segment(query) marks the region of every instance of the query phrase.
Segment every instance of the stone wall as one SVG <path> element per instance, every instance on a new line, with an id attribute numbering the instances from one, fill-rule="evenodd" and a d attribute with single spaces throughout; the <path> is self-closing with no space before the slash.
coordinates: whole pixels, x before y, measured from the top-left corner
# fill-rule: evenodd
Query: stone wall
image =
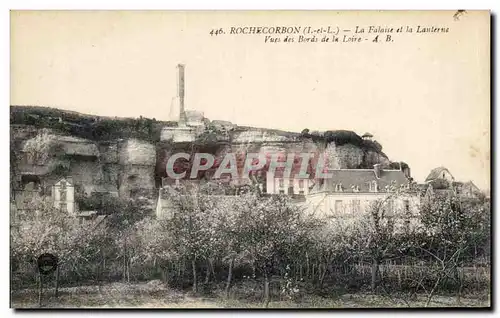
<path id="1" fill-rule="evenodd" d="M 142 141 L 135 139 L 130 139 L 122 142 L 119 146 L 119 163 L 122 165 L 145 165 L 154 166 L 156 162 L 156 150 L 154 145 L 148 142 Z"/>
<path id="2" fill-rule="evenodd" d="M 14 151 L 19 154 L 14 163 L 17 169 L 13 169 L 18 175 L 12 177 L 20 181 L 23 174 L 36 175 L 44 186 L 53 184 L 64 176 L 71 176 L 78 191 L 78 195 L 88 196 L 95 192 L 102 192 L 112 194 L 119 194 L 129 198 L 131 192 L 143 189 L 148 194 L 155 186 L 154 182 L 156 158 L 156 150 L 154 144 L 134 139 L 97 142 L 70 136 L 62 136 L 51 130 L 45 129 L 38 129 L 19 125 L 11 127 L 11 135 L 13 139 Z M 21 154 L 22 148 L 26 141 L 41 134 L 49 134 L 61 146 L 62 152 L 51 157 L 41 166 L 26 162 Z M 22 183 L 18 182 L 15 190 L 22 190 Z M 33 166 L 30 170 L 28 166 Z"/>
<path id="3" fill-rule="evenodd" d="M 67 165 L 67 174 L 73 177 L 75 184 L 81 186 L 87 192 L 113 192 L 125 197 L 138 192 L 149 193 L 159 185 L 156 181 L 166 176 L 165 171 L 165 165 L 168 158 L 175 152 L 191 152 L 193 144 L 189 142 L 177 143 L 173 141 L 154 143 L 136 139 L 97 141 L 69 136 L 62 136 L 55 131 L 48 129 L 37 129 L 31 126 L 11 125 L 12 144 L 15 152 L 20 154 L 22 145 L 25 141 L 43 133 L 47 133 L 54 136 L 57 141 L 63 145 L 63 157 L 56 160 L 49 160 L 47 165 L 26 171 L 18 168 L 27 163 L 21 162 L 22 156 L 17 156 L 16 169 L 12 170 L 19 174 L 35 171 L 42 181 L 52 183 L 61 176 L 54 174 L 52 163 L 59 162 Z M 230 133 L 231 142 L 220 142 L 215 144 L 213 153 L 219 161 L 229 152 L 245 154 L 251 152 L 273 153 L 277 152 L 298 154 L 304 152 L 317 154 L 326 152 L 330 168 L 339 169 L 366 166 L 370 168 L 376 163 L 388 164 L 389 160 L 382 154 L 373 151 L 365 150 L 357 146 L 349 144 L 338 146 L 331 144 L 316 143 L 307 138 L 300 138 L 299 134 L 254 128 L 235 127 Z M 16 175 L 16 180 L 21 179 Z"/>

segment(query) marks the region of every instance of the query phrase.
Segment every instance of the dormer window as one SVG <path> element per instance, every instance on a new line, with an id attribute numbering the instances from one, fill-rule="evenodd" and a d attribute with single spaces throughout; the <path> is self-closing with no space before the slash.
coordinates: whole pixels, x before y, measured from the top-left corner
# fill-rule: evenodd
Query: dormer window
<path id="1" fill-rule="evenodd" d="M 342 184 L 336 184 L 335 189 L 336 192 L 343 192 L 343 189 Z"/>
<path id="2" fill-rule="evenodd" d="M 378 186 L 376 181 L 373 181 L 369 183 L 370 191 L 371 192 L 378 192 Z"/>
<path id="3" fill-rule="evenodd" d="M 352 185 L 352 191 L 355 192 L 359 192 L 360 190 L 360 189 L 358 185 L 354 185 L 353 187 Z"/>

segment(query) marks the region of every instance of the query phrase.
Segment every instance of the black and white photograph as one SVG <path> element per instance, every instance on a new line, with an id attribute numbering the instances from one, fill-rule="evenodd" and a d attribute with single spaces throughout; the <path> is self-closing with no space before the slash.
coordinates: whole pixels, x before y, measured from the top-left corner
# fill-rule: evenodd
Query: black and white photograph
<path id="1" fill-rule="evenodd" d="M 400 11 L 102 11 L 12 10 L 10 14 L 10 230 L 10 307 L 16 309 L 102 308 L 181 309 L 391 309 L 492 308 L 491 140 L 490 43 L 492 16 L 488 10 Z"/>

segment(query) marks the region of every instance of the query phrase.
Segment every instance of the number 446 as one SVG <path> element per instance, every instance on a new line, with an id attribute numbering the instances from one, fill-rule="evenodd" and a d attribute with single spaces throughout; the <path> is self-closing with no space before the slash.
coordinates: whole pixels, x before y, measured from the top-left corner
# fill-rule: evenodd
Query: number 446
<path id="1" fill-rule="evenodd" d="M 213 29 L 210 31 L 210 35 L 212 36 L 215 35 L 224 34 L 224 32 L 222 28 L 218 28 L 220 29 Z"/>

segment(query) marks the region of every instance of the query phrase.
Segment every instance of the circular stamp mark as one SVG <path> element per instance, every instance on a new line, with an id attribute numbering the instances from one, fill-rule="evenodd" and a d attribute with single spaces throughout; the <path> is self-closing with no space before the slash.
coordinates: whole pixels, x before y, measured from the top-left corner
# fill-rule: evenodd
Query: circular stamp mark
<path id="1" fill-rule="evenodd" d="M 58 258 L 52 254 L 48 253 L 43 253 L 45 254 L 42 254 L 38 257 L 37 262 L 40 273 L 45 275 L 49 274 L 53 272 L 57 269 L 58 263 Z"/>

